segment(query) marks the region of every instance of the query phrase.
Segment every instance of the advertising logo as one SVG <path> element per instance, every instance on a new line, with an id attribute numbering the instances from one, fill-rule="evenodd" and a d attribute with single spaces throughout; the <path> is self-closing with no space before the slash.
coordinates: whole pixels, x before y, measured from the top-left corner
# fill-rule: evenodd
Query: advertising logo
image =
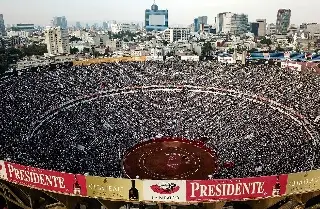
<path id="1" fill-rule="evenodd" d="M 179 191 L 180 187 L 178 186 L 174 183 L 164 182 L 165 183 L 161 183 L 154 185 L 150 186 L 153 191 L 160 194 L 172 194 Z"/>
<path id="2" fill-rule="evenodd" d="M 170 181 L 158 180 L 160 181 L 154 180 L 145 180 L 144 182 L 143 180 L 144 190 L 143 188 L 144 194 L 144 199 L 147 201 L 169 202 L 185 202 L 186 200 L 186 181 L 184 180 L 178 180 Z"/>

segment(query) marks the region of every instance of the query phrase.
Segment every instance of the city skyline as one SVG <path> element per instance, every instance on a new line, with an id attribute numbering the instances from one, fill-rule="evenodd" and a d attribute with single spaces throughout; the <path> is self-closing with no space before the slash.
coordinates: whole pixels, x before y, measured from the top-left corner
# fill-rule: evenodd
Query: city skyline
<path id="1" fill-rule="evenodd" d="M 0 14 L 4 15 L 5 24 L 30 23 L 43 26 L 50 25 L 50 22 L 54 16 L 66 16 L 69 24 L 73 25 L 78 21 L 82 23 L 97 23 L 102 24 L 103 21 L 113 20 L 127 22 L 125 21 L 139 22 L 143 22 L 145 9 L 150 8 L 154 0 L 141 0 L 137 2 L 126 0 L 119 0 L 114 2 L 110 0 L 96 0 L 92 1 L 82 0 L 73 1 L 55 0 L 46 0 L 45 2 L 40 0 L 2 0 L 0 4 Z M 304 22 L 320 22 L 317 15 L 317 11 L 320 6 L 320 1 L 316 0 L 309 0 L 309 7 L 306 6 L 304 1 L 296 1 L 292 5 L 292 1 L 286 0 L 257 1 L 251 0 L 240 1 L 236 0 L 213 1 L 203 0 L 198 0 L 196 5 L 190 1 L 177 0 L 173 1 L 167 0 L 157 0 L 156 3 L 160 9 L 169 9 L 169 25 L 173 25 L 177 24 L 188 25 L 193 22 L 194 17 L 201 16 L 208 16 L 208 23 L 213 24 L 214 20 L 218 13 L 223 12 L 243 13 L 248 14 L 249 20 L 251 22 L 262 18 L 267 19 L 267 23 L 275 23 L 278 9 L 292 9 L 291 23 L 296 24 L 300 24 Z"/>

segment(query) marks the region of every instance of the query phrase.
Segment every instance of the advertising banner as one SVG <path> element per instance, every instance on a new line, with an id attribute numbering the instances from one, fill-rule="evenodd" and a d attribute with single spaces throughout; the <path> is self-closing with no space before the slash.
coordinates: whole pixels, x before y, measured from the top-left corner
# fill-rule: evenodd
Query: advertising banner
<path id="1" fill-rule="evenodd" d="M 305 172 L 288 174 L 288 180 L 286 190 L 286 194 L 292 194 L 303 193 L 312 191 L 316 191 L 320 190 L 320 170 L 312 170 L 314 171 L 309 171 Z"/>
<path id="2" fill-rule="evenodd" d="M 200 61 L 199 56 L 181 56 L 181 60 L 190 61 L 199 61 L 199 59 Z"/>
<path id="3" fill-rule="evenodd" d="M 285 193 L 285 188 L 287 176 L 283 175 L 284 176 L 278 176 L 256 177 L 252 178 L 232 179 L 203 180 L 187 180 L 186 185 L 186 201 L 206 201 L 229 200 L 238 200 L 249 199 L 262 198 L 280 195 Z"/>
<path id="4" fill-rule="evenodd" d="M 1 160 L 0 161 L 0 179 L 8 180 L 6 171 L 5 162 Z"/>
<path id="5" fill-rule="evenodd" d="M 42 190 L 44 190 L 61 193 L 72 195 L 80 195 L 85 196 L 87 195 L 85 177 L 81 175 L 77 175 L 47 170 L 35 168 L 7 162 L 5 162 L 6 172 L 8 181 L 27 186 Z"/>
<path id="6" fill-rule="evenodd" d="M 114 178 L 109 178 L 89 176 L 86 176 L 87 190 L 88 196 L 91 197 L 116 200 L 133 201 L 138 201 L 143 200 L 143 184 L 141 180 L 126 179 Z"/>
<path id="7" fill-rule="evenodd" d="M 122 62 L 130 62 L 139 61 L 141 62 L 146 61 L 146 57 L 144 56 L 140 56 L 142 57 L 118 57 L 110 58 L 112 57 L 102 58 L 98 58 L 85 60 L 77 61 L 73 61 L 73 65 L 87 65 L 96 64 L 105 63 Z"/>
<path id="8" fill-rule="evenodd" d="M 167 180 L 144 180 L 143 183 L 144 200 L 147 201 L 168 202 L 186 202 L 186 181 L 184 180 L 171 180 L 173 181 Z"/>

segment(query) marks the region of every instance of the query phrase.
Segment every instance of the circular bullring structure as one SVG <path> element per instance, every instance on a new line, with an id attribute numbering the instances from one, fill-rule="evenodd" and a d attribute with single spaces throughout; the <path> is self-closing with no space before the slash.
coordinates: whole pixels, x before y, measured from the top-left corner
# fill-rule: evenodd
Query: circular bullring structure
<path id="1" fill-rule="evenodd" d="M 267 176 L 277 176 L 287 174 L 320 169 L 318 115 L 320 110 L 319 97 L 315 92 L 319 92 L 320 86 L 319 75 L 306 72 L 294 72 L 267 65 L 246 67 L 240 66 L 227 66 L 214 62 L 209 65 L 204 62 L 162 62 L 129 63 L 109 63 L 87 66 L 58 66 L 52 69 L 25 70 L 18 74 L 1 78 L 0 86 L 1 100 L 1 130 L 3 139 L 0 143 L 1 147 L 1 158 L 5 161 L 4 166 L 12 173 L 5 173 L 10 176 L 23 169 L 16 164 L 42 169 L 77 174 L 72 176 L 73 187 L 67 191 L 75 196 L 82 195 L 83 187 L 80 181 L 88 176 L 101 176 L 109 178 L 118 178 L 164 180 L 188 180 L 227 179 Z M 159 187 L 171 185 L 159 182 Z M 10 183 L 2 183 L 10 188 Z"/>
<path id="2" fill-rule="evenodd" d="M 150 140 L 140 143 L 128 151 L 123 160 L 123 168 L 125 175 L 129 178 L 134 178 L 138 176 L 143 179 L 182 179 L 180 180 L 189 179 L 206 179 L 210 175 L 217 172 L 216 162 L 217 158 L 212 150 L 206 147 L 202 141 L 192 141 L 181 138 L 170 138 L 162 138 Z"/>

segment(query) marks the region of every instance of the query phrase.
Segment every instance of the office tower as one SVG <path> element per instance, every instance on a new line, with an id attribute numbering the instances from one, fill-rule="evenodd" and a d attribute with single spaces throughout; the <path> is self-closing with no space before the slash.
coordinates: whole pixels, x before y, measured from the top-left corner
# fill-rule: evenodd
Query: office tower
<path id="1" fill-rule="evenodd" d="M 276 31 L 277 34 L 287 34 L 287 31 L 290 25 L 291 11 L 290 9 L 279 9 L 277 14 Z"/>
<path id="2" fill-rule="evenodd" d="M 258 36 L 259 28 L 259 23 L 255 22 L 251 22 L 253 23 L 250 23 L 250 32 L 254 34 L 254 36 Z"/>
<path id="3" fill-rule="evenodd" d="M 266 19 L 257 19 L 256 21 L 259 25 L 258 31 L 258 35 L 257 36 L 261 37 L 266 36 L 266 28 L 267 26 Z"/>
<path id="4" fill-rule="evenodd" d="M 219 13 L 217 16 L 217 20 L 216 33 L 226 33 L 224 34 L 230 33 L 231 29 L 231 19 L 233 15 L 233 13 L 229 12 L 225 12 L 223 13 Z"/>
<path id="5" fill-rule="evenodd" d="M 145 12 L 145 27 L 146 31 L 163 31 L 167 29 L 168 27 L 168 10 L 159 10 L 157 5 L 154 3 L 151 7 L 151 9 L 146 9 Z"/>
<path id="6" fill-rule="evenodd" d="M 231 17 L 230 32 L 231 34 L 240 35 L 248 32 L 249 30 L 249 28 L 248 15 L 244 14 L 233 14 Z"/>
<path id="7" fill-rule="evenodd" d="M 194 32 L 198 32 L 200 29 L 199 24 L 199 20 L 200 19 L 196 18 L 194 20 L 193 26 L 194 24 Z"/>
<path id="8" fill-rule="evenodd" d="M 199 17 L 194 19 L 194 32 L 197 32 L 201 29 L 205 27 L 203 26 L 208 24 L 207 23 L 208 17 L 206 16 L 199 16 Z"/>
<path id="9" fill-rule="evenodd" d="M 65 16 L 61 16 L 63 17 L 54 17 L 52 23 L 54 28 L 55 27 L 61 27 L 63 29 L 67 29 L 68 25 L 67 26 L 67 21 Z"/>
<path id="10" fill-rule="evenodd" d="M 70 53 L 69 38 L 68 32 L 67 30 L 60 27 L 55 27 L 57 28 L 47 28 L 45 31 L 45 41 L 47 45 L 47 49 L 49 54 L 51 55 L 68 54 Z"/>
<path id="11" fill-rule="evenodd" d="M 107 22 L 103 22 L 103 28 L 104 30 L 108 29 L 108 23 Z"/>
<path id="12" fill-rule="evenodd" d="M 76 22 L 76 27 L 77 29 L 81 29 L 82 27 L 81 28 L 81 23 L 80 22 Z"/>
<path id="13" fill-rule="evenodd" d="M 0 14 L 0 37 L 1 35 L 4 36 L 6 35 L 5 25 L 3 15 L 4 14 Z"/>

